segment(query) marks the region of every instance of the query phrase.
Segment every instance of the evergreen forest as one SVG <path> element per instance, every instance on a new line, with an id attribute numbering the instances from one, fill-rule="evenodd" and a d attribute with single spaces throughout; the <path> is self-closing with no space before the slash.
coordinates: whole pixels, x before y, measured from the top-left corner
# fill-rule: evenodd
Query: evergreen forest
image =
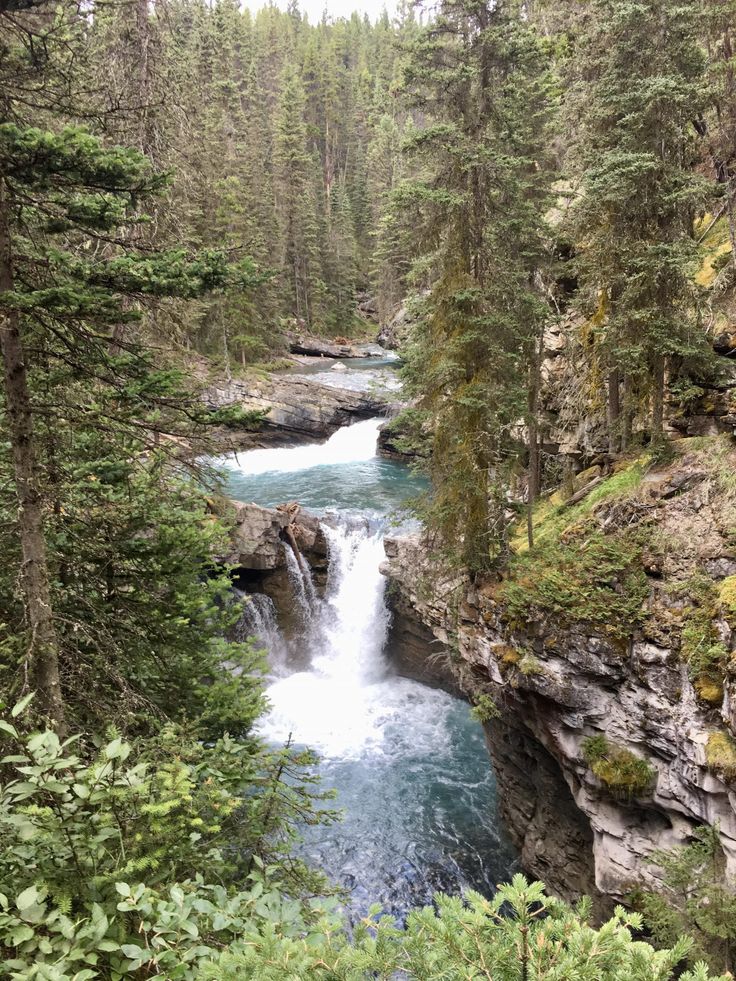
<path id="1" fill-rule="evenodd" d="M 736 492 L 733 446 L 736 410 L 736 0 L 402 0 L 376 17 L 331 7 L 313 21 L 293 1 L 256 7 L 223 0 L 0 0 L 0 749 L 0 977 L 13 981 L 412 979 L 419 981 L 725 981 L 736 973 Z M 262 453 L 330 437 L 349 420 L 382 415 L 381 444 L 420 487 L 410 505 L 448 620 L 428 617 L 477 725 L 503 735 L 508 700 L 531 687 L 539 720 L 559 698 L 566 734 L 584 716 L 569 795 L 595 785 L 601 806 L 629 815 L 653 805 L 661 833 L 625 891 L 598 871 L 593 887 L 565 890 L 521 857 L 493 892 L 450 888 L 398 916 L 376 904 L 356 915 L 344 888 L 304 852 L 302 838 L 337 825 L 341 808 L 309 745 L 264 737 L 272 654 L 256 630 L 243 630 L 243 520 L 212 460 L 236 448 Z M 669 650 L 667 691 L 707 725 L 697 750 L 661 748 L 655 728 L 668 709 L 643 683 L 634 697 L 613 668 L 602 683 L 630 716 L 641 708 L 659 756 L 701 773 L 702 808 L 686 812 L 641 743 L 604 730 L 543 662 L 567 643 L 557 630 L 597 636 L 624 662 L 641 641 L 632 677 Z M 295 357 L 326 353 L 338 376 L 378 340 L 399 360 L 400 394 L 342 393 L 340 422 L 324 426 L 334 388 L 288 388 Z M 278 532 L 303 573 L 309 557 L 296 524 L 284 518 Z M 704 490 L 684 525 L 674 526 L 666 508 L 696 486 Z M 492 630 L 493 670 L 462 634 L 475 615 L 476 638 Z M 418 611 L 433 590 L 417 560 L 409 590 Z M 700 568 L 672 567 L 718 537 Z M 587 680 L 601 645 L 573 663 Z M 539 736 L 540 758 L 559 748 Z M 388 608 L 404 615 L 388 582 Z"/>

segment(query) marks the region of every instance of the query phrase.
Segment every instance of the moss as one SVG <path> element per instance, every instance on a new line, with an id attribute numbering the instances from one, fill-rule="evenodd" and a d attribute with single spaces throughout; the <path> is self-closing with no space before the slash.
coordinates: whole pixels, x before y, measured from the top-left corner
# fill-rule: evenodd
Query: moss
<path id="1" fill-rule="evenodd" d="M 718 597 L 726 615 L 730 620 L 736 617 L 736 576 L 730 576 L 722 581 L 718 589 Z"/>
<path id="2" fill-rule="evenodd" d="M 710 287 L 714 282 L 725 261 L 731 252 L 731 247 L 727 219 L 721 218 L 710 226 L 712 221 L 712 216 L 706 215 L 696 226 L 696 234 L 704 236 L 700 242 L 701 266 L 695 277 L 697 284 L 704 287 Z"/>
<path id="3" fill-rule="evenodd" d="M 613 638 L 626 639 L 644 617 L 643 604 L 650 590 L 641 563 L 641 542 L 636 533 L 604 535 L 592 521 L 570 529 L 556 540 L 542 541 L 534 550 L 515 557 L 511 563 L 508 579 L 498 586 L 496 596 L 504 605 L 506 615 L 513 621 L 524 624 L 533 612 L 551 614 L 567 623 L 586 623 Z"/>
<path id="4" fill-rule="evenodd" d="M 708 767 L 728 782 L 736 782 L 736 743 L 730 734 L 723 732 L 712 732 L 709 737 L 706 747 L 706 759 Z"/>
<path id="5" fill-rule="evenodd" d="M 544 670 L 541 663 L 538 658 L 531 654 L 526 654 L 520 661 L 518 665 L 519 670 L 524 676 L 528 677 L 543 674 Z"/>
<path id="6" fill-rule="evenodd" d="M 535 546 L 541 542 L 557 538 L 572 526 L 589 516 L 595 507 L 600 503 L 628 497 L 639 487 L 651 460 L 650 454 L 638 458 L 619 461 L 616 472 L 601 482 L 589 495 L 576 505 L 568 508 L 560 491 L 539 500 L 534 508 L 532 517 L 534 530 Z M 525 515 L 514 527 L 511 534 L 511 548 L 514 553 L 519 554 L 528 551 L 527 520 Z M 591 468 L 574 477 L 572 491 L 577 492 L 599 472 L 598 468 Z"/>
<path id="7" fill-rule="evenodd" d="M 680 639 L 680 651 L 682 659 L 688 664 L 690 676 L 698 696 L 708 704 L 717 705 L 723 700 L 725 678 L 729 656 L 728 650 L 721 640 L 716 624 L 720 611 L 719 590 L 711 579 L 703 575 L 697 575 L 676 587 L 675 595 L 689 604 L 684 608 Z"/>
<path id="8" fill-rule="evenodd" d="M 644 760 L 625 748 L 612 744 L 602 733 L 583 740 L 582 749 L 584 758 L 594 774 L 616 798 L 629 800 L 643 795 L 649 791 L 657 775 L 657 770 Z"/>

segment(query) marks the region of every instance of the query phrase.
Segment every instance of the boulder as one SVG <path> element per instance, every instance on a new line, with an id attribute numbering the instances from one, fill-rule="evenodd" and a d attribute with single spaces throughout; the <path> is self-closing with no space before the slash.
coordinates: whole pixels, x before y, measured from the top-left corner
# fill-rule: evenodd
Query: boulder
<path id="1" fill-rule="evenodd" d="M 271 571 L 285 567 L 287 563 L 285 548 L 296 545 L 301 555 L 311 567 L 321 570 L 327 566 L 327 544 L 319 519 L 302 510 L 297 503 L 280 505 L 275 508 L 265 508 L 254 503 L 230 502 L 235 510 L 235 522 L 231 540 L 231 550 L 225 558 L 228 563 L 243 571 L 262 572 Z"/>

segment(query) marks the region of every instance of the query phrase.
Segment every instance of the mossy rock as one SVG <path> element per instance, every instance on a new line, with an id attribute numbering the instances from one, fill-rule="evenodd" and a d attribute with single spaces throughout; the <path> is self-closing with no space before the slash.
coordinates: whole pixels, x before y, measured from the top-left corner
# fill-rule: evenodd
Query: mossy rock
<path id="1" fill-rule="evenodd" d="M 582 745 L 583 755 L 592 772 L 616 799 L 627 800 L 643 796 L 651 791 L 658 772 L 644 759 L 637 756 L 629 750 L 610 742 L 602 733 L 585 739 Z"/>
<path id="2" fill-rule="evenodd" d="M 729 733 L 721 731 L 710 733 L 706 747 L 706 760 L 708 768 L 728 782 L 736 782 L 736 742 Z"/>
<path id="3" fill-rule="evenodd" d="M 736 617 L 736 576 L 730 576 L 723 580 L 718 587 L 718 597 L 726 615 L 729 619 Z"/>

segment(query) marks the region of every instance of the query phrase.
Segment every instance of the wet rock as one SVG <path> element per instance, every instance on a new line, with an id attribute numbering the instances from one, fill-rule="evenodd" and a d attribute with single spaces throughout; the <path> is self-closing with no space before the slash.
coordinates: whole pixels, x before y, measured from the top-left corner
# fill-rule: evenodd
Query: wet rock
<path id="1" fill-rule="evenodd" d="M 327 438 L 342 426 L 381 414 L 386 405 L 385 399 L 379 395 L 325 386 L 307 379 L 282 374 L 211 386 L 202 394 L 205 404 L 214 409 L 236 404 L 247 410 L 258 410 L 266 413 L 263 429 L 266 436 L 274 433 L 296 437 Z"/>
<path id="2" fill-rule="evenodd" d="M 266 508 L 255 504 L 232 502 L 235 514 L 235 520 L 231 538 L 231 550 L 225 558 L 228 563 L 245 572 L 262 572 L 285 568 L 287 564 L 286 549 L 296 545 L 300 554 L 313 569 L 326 572 L 328 559 L 327 543 L 319 519 L 301 510 L 297 504 L 282 505 L 276 508 Z"/>

